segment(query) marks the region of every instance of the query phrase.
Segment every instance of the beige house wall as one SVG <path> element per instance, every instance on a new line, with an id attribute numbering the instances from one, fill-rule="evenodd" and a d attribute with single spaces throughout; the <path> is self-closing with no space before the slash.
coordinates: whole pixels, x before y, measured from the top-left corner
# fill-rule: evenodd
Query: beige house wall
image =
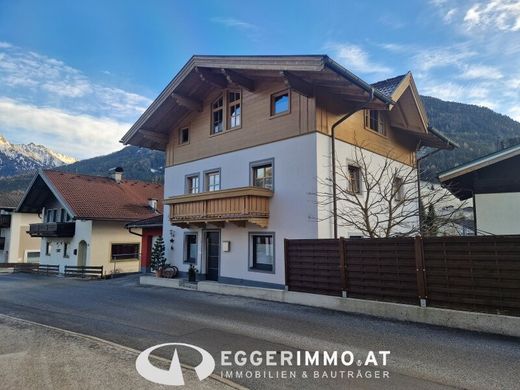
<path id="1" fill-rule="evenodd" d="M 120 244 L 124 243 L 141 244 L 141 238 L 133 234 L 129 233 L 125 226 L 125 222 L 92 221 L 92 231 L 91 240 L 88 246 L 88 250 L 87 265 L 94 266 L 104 266 L 104 274 L 136 272 L 140 272 L 140 260 L 138 259 L 119 261 L 111 261 L 111 248 L 112 244 Z M 141 234 L 141 229 L 133 229 L 134 232 Z"/>
<path id="2" fill-rule="evenodd" d="M 11 213 L 11 226 L 9 232 L 8 258 L 8 262 L 27 262 L 27 253 L 30 251 L 40 251 L 40 246 L 41 238 L 32 238 L 27 232 L 29 229 L 29 225 L 35 223 L 40 223 L 41 219 L 37 214 L 21 213 Z M 39 260 L 36 258 L 31 258 L 30 261 L 35 262 Z"/>

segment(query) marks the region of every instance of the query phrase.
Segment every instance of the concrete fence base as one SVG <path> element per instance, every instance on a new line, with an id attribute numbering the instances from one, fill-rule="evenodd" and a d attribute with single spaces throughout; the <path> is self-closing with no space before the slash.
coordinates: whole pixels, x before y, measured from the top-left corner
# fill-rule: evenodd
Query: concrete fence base
<path id="1" fill-rule="evenodd" d="M 203 292 L 246 297 L 286 303 L 316 307 L 345 312 L 362 314 L 395 320 L 428 324 L 516 337 L 520 337 L 520 317 L 516 317 L 483 313 L 417 306 L 395 303 L 374 301 L 312 294 L 281 290 L 223 284 L 209 281 L 199 281 L 196 290 Z M 140 285 L 147 285 L 190 290 L 194 290 L 194 285 L 184 286 L 184 281 L 180 279 L 166 279 L 149 276 L 140 276 Z"/>

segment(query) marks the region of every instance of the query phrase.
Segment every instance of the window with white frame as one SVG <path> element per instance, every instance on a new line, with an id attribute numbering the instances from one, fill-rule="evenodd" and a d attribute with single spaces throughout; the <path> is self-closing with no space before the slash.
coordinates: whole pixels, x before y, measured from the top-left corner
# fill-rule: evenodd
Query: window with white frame
<path id="1" fill-rule="evenodd" d="M 224 129 L 224 120 L 223 122 L 224 114 L 223 116 L 224 108 L 224 98 L 225 97 L 221 96 L 215 100 L 212 105 L 212 121 L 211 134 L 216 134 L 221 133 Z"/>
<path id="2" fill-rule="evenodd" d="M 393 190 L 394 198 L 396 202 L 400 202 L 404 201 L 404 196 L 405 198 L 404 191 L 404 182 L 402 178 L 398 177 L 394 177 L 393 182 Z"/>
<path id="3" fill-rule="evenodd" d="M 190 175 L 186 177 L 186 191 L 188 194 L 192 194 L 199 193 L 200 191 L 200 179 L 198 174 L 194 175 Z"/>
<path id="4" fill-rule="evenodd" d="M 206 191 L 217 191 L 221 189 L 220 178 L 220 170 L 215 170 L 217 171 L 206 172 L 205 175 Z"/>
<path id="5" fill-rule="evenodd" d="M 241 91 L 228 91 L 228 129 L 237 128 L 241 126 Z"/>
<path id="6" fill-rule="evenodd" d="M 268 271 L 272 272 L 274 269 L 274 234 L 270 233 L 250 233 L 250 268 L 254 270 Z"/>
<path id="7" fill-rule="evenodd" d="M 359 167 L 353 165 L 349 165 L 348 168 L 348 191 L 354 194 L 360 194 L 361 192 L 361 172 Z"/>

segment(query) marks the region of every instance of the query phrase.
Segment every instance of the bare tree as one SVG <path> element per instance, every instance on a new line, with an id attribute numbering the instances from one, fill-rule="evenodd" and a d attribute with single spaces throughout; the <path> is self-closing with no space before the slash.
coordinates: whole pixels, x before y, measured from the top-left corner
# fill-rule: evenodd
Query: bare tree
<path id="1" fill-rule="evenodd" d="M 321 220 L 334 218 L 332 207 L 333 199 L 333 186 L 336 185 L 337 216 L 338 226 L 347 227 L 371 238 L 398 236 L 408 236 L 423 233 L 441 231 L 443 226 L 455 223 L 463 204 L 448 208 L 442 215 L 433 219 L 429 218 L 428 226 L 419 226 L 420 214 L 419 200 L 422 204 L 421 210 L 436 209 L 444 204 L 453 203 L 453 196 L 445 189 L 439 186 L 433 187 L 422 184 L 419 190 L 417 178 L 417 169 L 400 163 L 387 156 L 377 156 L 360 147 L 355 146 L 352 161 L 336 161 L 336 178 L 335 182 L 330 178 L 318 179 L 321 191 L 317 193 L 319 206 L 323 211 Z"/>

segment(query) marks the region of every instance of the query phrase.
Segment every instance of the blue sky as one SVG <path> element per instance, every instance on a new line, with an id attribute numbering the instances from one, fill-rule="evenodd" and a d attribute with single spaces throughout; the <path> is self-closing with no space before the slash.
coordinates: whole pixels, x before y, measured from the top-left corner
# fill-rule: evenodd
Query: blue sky
<path id="1" fill-rule="evenodd" d="M 326 1 L 209 1 L 54 1 L 0 0 L 0 132 L 14 143 L 37 142 L 78 158 L 91 157 L 120 149 L 119 139 L 192 54 L 327 54 L 370 83 L 412 70 L 421 93 L 447 100 L 483 105 L 520 121 L 520 2 L 516 0 L 474 0 Z"/>

